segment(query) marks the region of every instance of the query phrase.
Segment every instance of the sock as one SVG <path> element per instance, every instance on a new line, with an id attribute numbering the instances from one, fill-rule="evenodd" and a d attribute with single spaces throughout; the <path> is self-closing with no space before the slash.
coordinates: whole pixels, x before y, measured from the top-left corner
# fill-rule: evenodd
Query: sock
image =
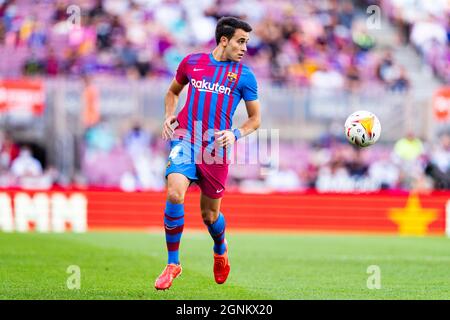
<path id="1" fill-rule="evenodd" d="M 218 219 L 212 224 L 211 225 L 207 225 L 208 229 L 209 232 L 214 241 L 214 248 L 213 246 L 214 253 L 221 255 L 225 252 L 226 248 L 225 241 L 225 225 L 226 227 L 225 219 L 222 213 L 219 213 Z"/>
<path id="2" fill-rule="evenodd" d="M 184 204 L 173 204 L 168 201 L 167 200 L 166 205 L 164 219 L 165 234 L 168 253 L 168 264 L 179 264 L 179 246 L 184 226 Z"/>

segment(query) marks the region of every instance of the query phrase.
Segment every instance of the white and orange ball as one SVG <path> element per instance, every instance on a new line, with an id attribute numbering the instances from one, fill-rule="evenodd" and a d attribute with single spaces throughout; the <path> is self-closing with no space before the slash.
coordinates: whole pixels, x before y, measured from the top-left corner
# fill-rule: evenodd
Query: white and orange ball
<path id="1" fill-rule="evenodd" d="M 368 111 L 361 110 L 353 113 L 346 119 L 345 124 L 345 135 L 349 142 L 360 147 L 366 147 L 372 145 L 377 142 L 380 137 L 381 131 L 381 125 L 379 120 L 376 115 Z"/>

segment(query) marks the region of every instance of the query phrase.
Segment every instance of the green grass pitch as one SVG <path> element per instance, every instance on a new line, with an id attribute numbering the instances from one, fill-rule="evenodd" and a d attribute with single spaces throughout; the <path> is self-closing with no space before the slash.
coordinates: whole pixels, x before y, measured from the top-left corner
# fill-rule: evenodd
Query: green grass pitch
<path id="1" fill-rule="evenodd" d="M 221 299 L 225 300 L 248 299 L 450 299 L 450 239 L 443 237 L 421 237 L 371 236 L 316 234 L 259 234 L 229 232 L 227 237 L 230 247 L 231 272 L 226 284 L 218 285 L 214 282 L 212 271 L 212 241 L 206 232 L 185 232 L 182 237 L 180 258 L 184 269 L 181 277 L 175 280 L 171 290 L 156 291 L 152 285 L 166 263 L 165 239 L 163 233 L 108 233 L 104 232 L 80 234 L 0 233 L 0 299 Z M 381 273 L 381 289 L 367 289 L 367 268 L 371 265 L 379 266 Z M 70 265 L 79 265 L 81 273 L 81 289 L 69 290 L 66 283 L 71 274 L 66 272 Z"/>

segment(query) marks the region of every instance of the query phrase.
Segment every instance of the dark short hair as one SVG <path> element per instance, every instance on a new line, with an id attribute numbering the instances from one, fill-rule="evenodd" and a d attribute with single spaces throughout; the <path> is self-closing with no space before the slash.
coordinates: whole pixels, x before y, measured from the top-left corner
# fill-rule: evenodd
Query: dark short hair
<path id="1" fill-rule="evenodd" d="M 222 36 L 224 36 L 231 40 L 236 30 L 237 29 L 241 29 L 247 32 L 251 32 L 252 30 L 251 26 L 246 22 L 237 18 L 233 17 L 223 17 L 218 20 L 215 32 L 216 44 L 219 44 Z"/>

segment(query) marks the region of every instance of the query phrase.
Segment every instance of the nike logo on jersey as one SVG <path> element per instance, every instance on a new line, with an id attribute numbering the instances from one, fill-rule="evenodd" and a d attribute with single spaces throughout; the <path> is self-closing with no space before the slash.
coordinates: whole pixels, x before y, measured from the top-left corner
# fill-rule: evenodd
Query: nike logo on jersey
<path id="1" fill-rule="evenodd" d="M 216 193 L 219 193 L 223 191 L 224 189 L 223 188 L 219 190 L 216 190 Z"/>

